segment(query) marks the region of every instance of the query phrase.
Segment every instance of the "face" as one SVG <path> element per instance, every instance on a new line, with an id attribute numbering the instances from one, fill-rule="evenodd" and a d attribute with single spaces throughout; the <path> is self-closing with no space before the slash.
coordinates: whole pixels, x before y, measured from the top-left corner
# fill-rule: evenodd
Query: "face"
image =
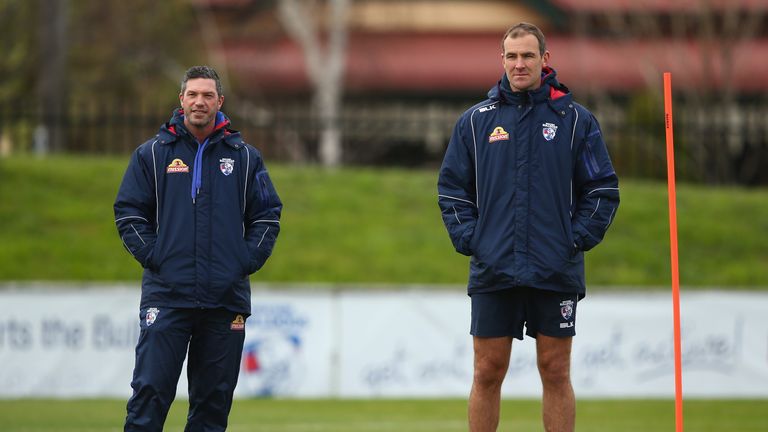
<path id="1" fill-rule="evenodd" d="M 525 34 L 515 38 L 507 37 L 504 42 L 504 51 L 502 54 L 503 65 L 506 74 L 509 80 L 513 91 L 517 92 L 535 90 L 540 86 L 542 68 L 547 65 L 549 54 L 547 50 L 542 56 L 539 52 L 538 38 L 531 34 Z"/>
<path id="2" fill-rule="evenodd" d="M 188 127 L 191 126 L 201 129 L 212 126 L 216 115 L 223 103 L 224 97 L 217 94 L 215 80 L 206 78 L 194 78 L 187 81 L 184 93 L 179 95 L 182 108 L 184 109 L 185 123 Z"/>

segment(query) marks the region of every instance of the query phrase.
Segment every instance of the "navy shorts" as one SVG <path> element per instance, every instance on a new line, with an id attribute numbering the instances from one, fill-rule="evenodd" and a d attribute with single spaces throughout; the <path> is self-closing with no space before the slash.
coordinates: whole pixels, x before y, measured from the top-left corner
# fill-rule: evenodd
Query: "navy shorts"
<path id="1" fill-rule="evenodd" d="M 492 292 L 471 294 L 471 325 L 470 334 L 479 337 L 498 337 L 511 336 L 517 339 L 523 340 L 523 325 L 526 329 L 525 334 L 534 338 L 540 333 L 547 336 L 556 337 L 571 337 L 575 335 L 575 328 L 576 308 L 579 296 L 574 293 L 568 293 L 537 289 L 526 287 L 517 287 Z"/>

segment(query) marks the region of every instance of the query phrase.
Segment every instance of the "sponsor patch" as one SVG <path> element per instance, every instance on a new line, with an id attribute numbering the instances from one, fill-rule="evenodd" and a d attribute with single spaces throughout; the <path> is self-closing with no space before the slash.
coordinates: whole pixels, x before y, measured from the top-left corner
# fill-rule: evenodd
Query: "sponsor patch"
<path id="1" fill-rule="evenodd" d="M 151 326 L 156 320 L 159 314 L 159 309 L 157 308 L 148 308 L 146 313 L 145 320 L 147 326 Z"/>
<path id="2" fill-rule="evenodd" d="M 547 141 L 550 141 L 555 138 L 556 132 L 558 127 L 555 124 L 551 123 L 545 123 L 541 126 L 543 126 L 542 133 L 544 137 Z"/>
<path id="3" fill-rule="evenodd" d="M 245 323 L 244 319 L 242 315 L 236 315 L 235 319 L 232 321 L 231 326 L 230 325 L 231 330 L 242 331 L 245 327 Z"/>
<path id="4" fill-rule="evenodd" d="M 498 142 L 496 141 L 505 140 L 509 140 L 509 133 L 505 131 L 502 127 L 498 126 L 496 126 L 490 135 L 489 138 L 489 143 Z"/>
<path id="5" fill-rule="evenodd" d="M 574 302 L 571 300 L 565 300 L 560 303 L 561 309 L 560 308 L 562 317 L 566 320 L 571 320 L 571 319 L 573 315 L 573 306 Z"/>
<path id="6" fill-rule="evenodd" d="M 220 169 L 222 173 L 226 176 L 230 175 L 233 171 L 234 167 L 234 160 L 229 158 L 223 158 L 219 160 L 220 164 Z"/>
<path id="7" fill-rule="evenodd" d="M 484 112 L 496 109 L 496 105 L 495 104 L 493 105 L 487 106 L 479 108 L 479 112 Z"/>
<path id="8" fill-rule="evenodd" d="M 189 167 L 180 159 L 176 157 L 168 166 L 166 170 L 167 173 L 178 173 L 189 172 Z"/>

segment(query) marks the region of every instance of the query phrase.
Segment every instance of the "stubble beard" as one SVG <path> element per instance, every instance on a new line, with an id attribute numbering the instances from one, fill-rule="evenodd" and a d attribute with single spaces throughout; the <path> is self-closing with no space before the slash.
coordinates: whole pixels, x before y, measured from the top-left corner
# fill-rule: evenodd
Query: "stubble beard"
<path id="1" fill-rule="evenodd" d="M 200 120 L 195 120 L 193 116 L 189 116 L 189 124 L 197 128 L 203 129 L 210 125 L 213 120 L 215 116 L 215 112 L 214 114 L 207 114 L 203 116 Z"/>

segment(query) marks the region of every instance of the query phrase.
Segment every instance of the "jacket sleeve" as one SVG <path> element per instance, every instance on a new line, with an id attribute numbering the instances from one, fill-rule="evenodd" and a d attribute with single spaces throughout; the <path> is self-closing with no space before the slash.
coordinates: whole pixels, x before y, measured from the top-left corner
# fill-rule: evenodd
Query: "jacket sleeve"
<path id="1" fill-rule="evenodd" d="M 155 179 L 154 167 L 145 163 L 141 156 L 141 151 L 143 147 L 139 147 L 133 154 L 120 185 L 114 205 L 115 223 L 124 247 L 144 268 L 152 268 L 152 253 L 156 240 L 156 208 Z"/>
<path id="2" fill-rule="evenodd" d="M 588 111 L 584 138 L 578 147 L 575 155 L 574 188 L 574 206 L 572 220 L 572 230 L 574 237 L 575 246 L 578 250 L 587 251 L 591 249 L 601 241 L 614 218 L 619 204 L 619 190 L 618 179 L 611 162 L 598 122 Z"/>
<path id="3" fill-rule="evenodd" d="M 251 154 L 251 158 L 255 160 L 255 168 L 247 186 L 244 220 L 244 236 L 250 256 L 249 261 L 249 274 L 258 271 L 265 263 L 271 254 L 280 230 L 280 220 L 282 204 L 259 154 L 255 149 L 248 149 Z"/>
<path id="4" fill-rule="evenodd" d="M 478 216 L 475 180 L 475 168 L 472 156 L 463 133 L 464 115 L 457 122 L 447 148 L 439 174 L 438 183 L 438 204 L 441 210 L 443 221 L 456 251 L 464 255 L 471 255 L 470 241 L 473 235 Z"/>

